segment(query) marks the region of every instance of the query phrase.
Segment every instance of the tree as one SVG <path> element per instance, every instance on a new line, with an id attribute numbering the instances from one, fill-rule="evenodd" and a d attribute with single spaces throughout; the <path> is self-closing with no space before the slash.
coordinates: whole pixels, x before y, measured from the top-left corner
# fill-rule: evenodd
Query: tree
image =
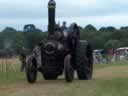
<path id="1" fill-rule="evenodd" d="M 107 49 L 115 49 L 122 46 L 122 42 L 119 40 L 109 40 L 105 43 L 104 47 Z"/>
<path id="2" fill-rule="evenodd" d="M 2 33 L 0 33 L 0 49 L 3 49 L 4 47 L 4 36 L 3 38 Z"/>
<path id="3" fill-rule="evenodd" d="M 116 30 L 116 28 L 112 26 L 109 26 L 109 28 L 108 26 L 106 30 L 109 32 L 115 32 Z"/>
<path id="4" fill-rule="evenodd" d="M 17 32 L 16 29 L 15 29 L 11 27 L 7 27 L 1 32 L 8 32 L 6 33 L 11 32 Z"/>
<path id="5" fill-rule="evenodd" d="M 92 25 L 90 24 L 86 26 L 85 29 L 87 31 L 93 31 L 91 32 L 96 31 L 98 30 Z"/>
<path id="6" fill-rule="evenodd" d="M 24 32 L 31 32 L 36 29 L 36 28 L 34 24 L 28 24 L 24 26 Z"/>
<path id="7" fill-rule="evenodd" d="M 13 38 L 13 42 L 12 46 L 14 50 L 18 53 L 20 52 L 20 49 L 21 51 L 24 46 L 24 40 L 23 33 L 19 32 L 17 32 L 14 39 Z"/>
<path id="8" fill-rule="evenodd" d="M 109 27 L 102 27 L 98 30 L 101 32 L 115 32 L 116 30 L 116 28 L 112 26 L 107 26 Z"/>
<path id="9" fill-rule="evenodd" d="M 25 35 L 25 48 L 31 49 L 31 51 L 34 47 L 36 45 L 42 40 L 44 40 L 46 38 L 44 34 L 42 33 L 44 32 L 37 32 L 39 33 L 33 32 L 27 32 Z"/>
<path id="10" fill-rule="evenodd" d="M 120 31 L 124 31 L 127 32 L 128 30 L 128 26 L 124 27 L 122 27 L 121 26 Z"/>
<path id="11" fill-rule="evenodd" d="M 24 26 L 24 32 L 42 32 L 39 28 L 38 30 L 34 24 L 28 24 Z"/>
<path id="12" fill-rule="evenodd" d="M 106 27 L 102 27 L 98 30 L 101 32 L 106 32 L 107 30 L 107 28 Z"/>

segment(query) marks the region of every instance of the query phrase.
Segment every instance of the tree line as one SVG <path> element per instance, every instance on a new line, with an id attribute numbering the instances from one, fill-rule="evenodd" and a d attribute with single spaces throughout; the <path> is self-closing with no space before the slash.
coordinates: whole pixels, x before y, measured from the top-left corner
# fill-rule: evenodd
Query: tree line
<path id="1" fill-rule="evenodd" d="M 29 25 L 25 25 L 22 31 L 19 31 L 11 27 L 7 27 L 2 31 L 0 33 L 0 47 L 1 51 L 3 49 L 9 49 L 15 51 L 16 53 L 20 53 L 23 49 L 28 50 L 32 50 L 37 43 L 43 39 L 46 39 L 47 35 L 47 32 L 41 32 L 43 31 L 37 28 L 36 27 L 36 26 L 32 24 L 27 24 Z"/>
<path id="2" fill-rule="evenodd" d="M 101 27 L 98 31 L 94 26 L 90 24 L 88 25 L 84 28 L 81 29 L 81 39 L 85 39 L 89 41 L 92 45 L 94 49 L 114 49 L 120 47 L 128 47 L 128 29 L 127 25 L 126 27 L 122 27 L 119 29 L 114 28 L 116 27 L 111 26 L 105 27 Z"/>
<path id="3" fill-rule="evenodd" d="M 109 49 L 121 47 L 127 47 L 128 45 L 128 26 L 119 28 L 121 29 L 116 29 L 116 28 L 112 26 L 106 27 L 101 27 L 100 29 L 96 29 L 96 27 L 90 24 L 84 27 L 79 26 L 81 33 L 81 39 L 89 41 L 92 45 L 94 49 Z M 29 24 L 25 25 L 22 31 L 19 31 L 11 27 L 7 27 L 2 31 L 0 33 L 0 49 L 11 49 L 18 53 L 24 48 L 30 50 L 32 50 L 35 45 L 40 41 L 47 38 L 47 32 L 43 32 L 43 31 L 37 28 L 36 27 L 36 26 L 32 24 Z"/>

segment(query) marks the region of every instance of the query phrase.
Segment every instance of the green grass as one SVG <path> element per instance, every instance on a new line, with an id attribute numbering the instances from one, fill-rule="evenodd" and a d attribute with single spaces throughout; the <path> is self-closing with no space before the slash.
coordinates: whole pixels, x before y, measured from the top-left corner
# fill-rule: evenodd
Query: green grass
<path id="1" fill-rule="evenodd" d="M 17 64 L 15 67 L 16 70 L 10 69 L 9 68 L 6 72 L 2 71 L 0 73 L 1 78 L 0 79 L 0 84 L 8 83 L 9 82 L 10 83 L 15 82 L 21 80 L 25 80 L 24 75 L 24 73 L 20 72 L 20 66 Z M 8 65 L 8 67 L 9 67 L 9 66 Z"/>
<path id="2" fill-rule="evenodd" d="M 8 81 L 17 81 L 17 80 L 25 80 L 26 78 L 25 78 L 25 73 L 24 72 L 20 72 L 20 64 L 17 64 L 15 67 L 16 70 L 14 71 L 14 70 L 11 70 L 12 69 L 8 70 L 8 72 L 0 72 L 0 75 L 2 75 L 3 76 L 3 80 L 5 80 L 8 79 Z M 97 65 L 94 65 L 94 70 L 103 69 L 103 68 L 107 68 L 107 67 L 114 67 L 115 66 L 116 67 L 116 66 L 128 66 L 128 61 L 124 61 L 122 62 L 121 60 L 120 62 L 116 62 L 116 64 L 114 63 L 113 64 L 97 64 Z M 2 79 L 0 79 L 1 81 Z M 17 71 L 15 72 L 15 71 Z"/>
<path id="3" fill-rule="evenodd" d="M 128 66 L 128 61 L 118 61 L 118 62 L 107 64 L 95 64 L 94 67 L 95 69 L 100 68 L 108 67 L 115 66 Z"/>
<path id="4" fill-rule="evenodd" d="M 106 80 L 102 80 L 86 81 L 82 81 L 80 82 L 78 81 L 73 84 L 70 85 L 63 93 L 63 95 L 59 94 L 60 95 L 57 94 L 56 96 L 59 96 L 59 95 L 66 96 L 127 96 L 128 94 L 128 90 L 127 92 L 128 86 L 128 82 L 127 84 L 128 78 L 126 79 L 123 78 L 121 79 Z M 51 94 L 50 96 L 52 96 Z"/>
<path id="5" fill-rule="evenodd" d="M 25 73 L 24 72 L 20 72 L 20 64 L 16 64 L 15 67 L 16 70 L 14 72 L 13 68 L 12 70 L 8 68 L 8 70 L 9 71 L 5 72 L 0 71 L 0 77 L 1 75 L 0 82 L 0 83 L 4 83 L 2 84 L 9 82 L 23 81 L 26 80 Z M 97 70 L 109 67 L 124 66 L 128 66 L 128 61 L 122 61 L 124 62 L 119 61 L 121 62 L 116 62 L 116 65 L 115 63 L 113 64 L 98 64 L 94 65 L 94 70 Z"/>
<path id="6" fill-rule="evenodd" d="M 15 72 L 10 70 L 8 73 L 8 77 L 7 78 L 7 73 L 0 73 L 1 77 L 3 74 L 3 76 L 4 77 L 0 78 L 0 96 L 128 96 L 128 61 L 124 61 L 122 62 L 118 62 L 115 64 L 106 64 L 94 65 L 94 79 L 90 81 L 83 81 L 75 80 L 71 83 L 67 83 L 63 80 L 47 81 L 43 80 L 41 75 L 39 78 L 36 84 L 28 84 L 26 81 L 25 74 L 20 72 L 19 69 L 20 66 L 18 64 L 16 67 L 17 71 Z M 7 87 L 3 86 L 7 83 Z"/>

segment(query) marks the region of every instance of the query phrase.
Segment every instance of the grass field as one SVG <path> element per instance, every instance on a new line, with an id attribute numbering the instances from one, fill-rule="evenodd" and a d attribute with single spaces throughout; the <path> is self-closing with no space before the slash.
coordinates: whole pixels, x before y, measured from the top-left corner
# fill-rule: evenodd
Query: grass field
<path id="1" fill-rule="evenodd" d="M 21 73 L 19 70 L 19 65 L 16 65 L 16 72 L 10 70 L 7 72 L 0 72 L 0 96 L 128 96 L 128 62 L 126 61 L 124 62 L 119 62 L 115 64 L 94 65 L 94 73 L 93 80 L 89 81 L 80 81 L 76 79 L 71 83 L 66 83 L 63 76 L 58 80 L 54 81 L 47 81 L 43 80 L 42 76 L 39 76 L 37 83 L 33 84 L 28 84 L 25 77 L 24 73 Z"/>

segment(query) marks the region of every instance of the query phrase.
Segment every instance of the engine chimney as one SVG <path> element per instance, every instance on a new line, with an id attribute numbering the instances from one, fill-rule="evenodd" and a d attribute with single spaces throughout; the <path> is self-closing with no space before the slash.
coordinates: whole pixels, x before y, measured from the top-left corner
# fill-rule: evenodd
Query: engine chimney
<path id="1" fill-rule="evenodd" d="M 56 2 L 53 0 L 49 0 L 48 5 L 48 37 L 53 36 L 54 35 L 55 27 L 55 14 Z"/>

